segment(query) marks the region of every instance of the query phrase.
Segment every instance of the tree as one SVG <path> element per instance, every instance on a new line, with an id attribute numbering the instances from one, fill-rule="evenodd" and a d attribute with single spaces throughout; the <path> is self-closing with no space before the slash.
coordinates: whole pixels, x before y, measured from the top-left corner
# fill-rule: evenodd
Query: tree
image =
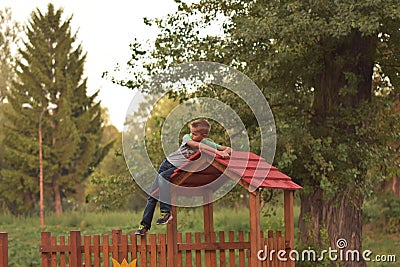
<path id="1" fill-rule="evenodd" d="M 6 202 L 10 210 L 15 213 L 29 211 L 37 200 L 39 167 L 38 154 L 38 128 L 42 128 L 43 154 L 43 166 L 45 193 L 47 197 L 52 196 L 56 213 L 62 213 L 62 199 L 73 195 L 77 186 L 88 176 L 92 167 L 97 165 L 104 156 L 109 146 L 101 147 L 100 142 L 103 130 L 100 103 L 95 102 L 96 93 L 90 97 L 86 95 L 86 80 L 83 76 L 84 64 L 86 56 L 82 51 L 81 45 L 76 45 L 76 34 L 72 34 L 70 26 L 72 16 L 62 21 L 63 9 L 55 10 L 53 5 L 49 4 L 45 15 L 39 9 L 32 13 L 30 22 L 25 31 L 27 38 L 24 42 L 24 47 L 18 50 L 22 58 L 16 63 L 17 78 L 10 88 L 10 92 L 7 97 L 11 109 L 3 115 L 5 121 L 3 127 L 5 138 L 4 142 L 6 154 L 1 171 L 1 196 Z"/>
<path id="2" fill-rule="evenodd" d="M 104 137 L 102 141 L 105 145 L 110 142 L 106 139 L 116 140 L 113 146 L 98 166 L 94 170 L 86 182 L 85 194 L 86 200 L 93 209 L 97 210 L 114 210 L 132 208 L 138 209 L 139 206 L 141 209 L 145 201 L 146 197 L 140 190 L 134 181 L 126 165 L 124 158 L 122 144 L 122 135 L 114 126 L 106 126 L 104 133 Z M 143 197 L 143 202 L 135 201 L 138 196 Z M 131 193 L 135 191 L 135 195 Z"/>
<path id="3" fill-rule="evenodd" d="M 19 25 L 12 20 L 12 15 L 11 10 L 7 8 L 0 11 L 0 125 L 3 120 L 2 111 L 5 107 L 2 105 L 5 98 L 6 94 L 9 89 L 12 79 L 15 73 L 13 70 L 15 61 L 15 57 L 13 53 L 12 45 L 18 42 L 18 38 L 17 36 L 20 31 Z M 3 132 L 0 132 L 0 165 L 3 160 L 4 156 L 4 150 L 2 145 L 4 136 Z M 0 203 L 2 203 L 1 199 Z"/>
<path id="4" fill-rule="evenodd" d="M 399 63 L 400 55 L 399 42 L 400 10 L 395 0 L 373 1 L 230 1 L 211 0 L 189 5 L 180 1 L 178 11 L 164 19 L 146 20 L 148 24 L 154 23 L 160 30 L 154 50 L 147 52 L 137 44 L 133 45 L 131 66 L 145 62 L 144 67 L 153 73 L 170 65 L 192 60 L 210 60 L 233 66 L 247 74 L 261 89 L 271 105 L 277 123 L 278 137 L 277 165 L 305 187 L 301 192 L 300 239 L 306 245 L 322 246 L 324 231 L 328 236 L 329 245 L 335 248 L 338 237 L 346 238 L 349 244 L 348 248 L 361 250 L 362 216 L 363 199 L 371 194 L 374 184 L 391 176 L 396 165 L 394 154 L 396 150 L 388 144 L 399 139 L 399 121 L 393 110 L 393 100 L 399 92 Z M 133 79 L 121 83 L 129 87 L 138 88 L 146 79 L 146 75 L 133 69 Z M 212 35 L 207 30 L 220 23 L 222 34 Z M 372 80 L 374 70 L 383 78 L 378 81 Z M 347 262 L 346 266 L 361 266 L 356 262 Z M 220 92 L 211 90 L 210 94 L 221 96 Z"/>
<path id="5" fill-rule="evenodd" d="M 13 76 L 14 61 L 15 57 L 13 54 L 13 50 L 12 46 L 18 42 L 18 34 L 20 31 L 19 25 L 12 20 L 12 14 L 10 8 L 5 9 L 0 11 L 0 75 L 0 104 L 2 103 L 10 86 L 11 80 Z"/>

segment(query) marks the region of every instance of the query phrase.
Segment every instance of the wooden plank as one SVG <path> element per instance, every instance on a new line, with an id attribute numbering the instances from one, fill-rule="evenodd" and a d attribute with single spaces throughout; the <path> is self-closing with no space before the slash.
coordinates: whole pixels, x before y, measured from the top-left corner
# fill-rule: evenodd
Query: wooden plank
<path id="1" fill-rule="evenodd" d="M 150 234 L 149 236 L 150 248 L 151 246 L 150 253 L 150 266 L 152 267 L 156 267 L 157 265 L 157 245 L 156 234 Z"/>
<path id="2" fill-rule="evenodd" d="M 197 248 L 196 250 L 195 248 L 196 253 L 195 251 L 196 257 L 196 267 L 201 267 L 202 265 L 201 250 Z M 201 244 L 201 234 L 200 232 L 196 232 L 195 235 L 195 241 L 196 245 Z"/>
<path id="3" fill-rule="evenodd" d="M 145 234 L 144 236 L 140 236 L 140 258 L 139 256 L 140 262 L 140 266 L 147 266 L 147 239 Z"/>
<path id="4" fill-rule="evenodd" d="M 174 217 L 167 225 L 167 256 L 168 266 L 177 266 L 177 261 L 176 254 L 178 250 L 177 241 L 177 221 L 178 219 L 176 206 L 172 206 L 172 214 Z M 172 202 L 174 203 L 176 202 L 172 199 Z M 175 196 L 170 196 L 173 198 Z"/>
<path id="5" fill-rule="evenodd" d="M 110 267 L 109 250 L 109 235 L 103 235 L 103 241 L 102 245 L 103 251 L 103 257 L 104 267 Z"/>
<path id="6" fill-rule="evenodd" d="M 94 235 L 93 238 L 93 249 L 94 263 L 94 267 L 99 267 L 101 266 L 100 249 L 100 236 L 98 235 Z"/>
<path id="7" fill-rule="evenodd" d="M 229 262 L 230 267 L 234 267 L 236 266 L 235 263 L 235 250 L 232 248 L 230 248 L 229 251 Z M 229 231 L 229 243 L 233 243 L 235 240 L 234 232 L 233 231 Z"/>
<path id="8" fill-rule="evenodd" d="M 56 249 L 58 253 L 59 252 L 70 252 L 70 247 L 67 243 L 67 245 L 57 245 L 55 249 L 52 245 L 40 246 L 39 248 L 40 252 L 51 253 Z"/>
<path id="9" fill-rule="evenodd" d="M 159 266 L 162 267 L 166 267 L 167 265 L 167 238 L 165 234 L 159 234 L 158 236 L 158 240 L 160 249 L 159 260 Z"/>
<path id="10" fill-rule="evenodd" d="M 69 243 L 71 247 L 71 250 L 69 260 L 70 267 L 82 267 L 82 260 L 81 241 L 81 236 L 80 231 L 70 231 L 70 239 L 69 237 L 70 242 Z"/>
<path id="11" fill-rule="evenodd" d="M 51 254 L 51 263 L 52 265 L 50 266 L 57 266 L 57 252 L 55 248 Z M 51 239 L 51 244 L 53 247 L 57 247 L 57 238 L 56 236 L 52 236 Z"/>
<path id="12" fill-rule="evenodd" d="M 185 166 L 185 169 L 188 170 L 188 168 L 195 171 L 195 172 L 189 172 L 181 170 L 181 173 L 176 176 L 173 177 L 171 182 L 176 185 L 180 185 L 184 183 L 187 178 L 189 177 L 199 169 L 204 163 L 204 161 L 199 160 L 195 160 L 197 161 L 190 162 L 190 168 L 189 166 Z"/>
<path id="13" fill-rule="evenodd" d="M 182 252 L 183 251 L 178 249 L 176 257 L 177 257 L 177 266 L 179 267 L 183 267 Z M 182 234 L 180 231 L 177 235 L 177 243 L 180 244 L 182 243 Z"/>
<path id="14" fill-rule="evenodd" d="M 121 254 L 119 248 L 121 245 L 121 237 L 122 231 L 120 230 L 112 230 L 112 246 L 111 250 L 112 254 L 112 258 L 116 260 L 120 263 L 121 263 L 123 259 L 122 256 L 122 252 Z"/>
<path id="15" fill-rule="evenodd" d="M 186 266 L 188 267 L 192 267 L 192 250 L 186 250 Z M 186 245 L 187 244 L 191 244 L 192 242 L 192 234 L 191 232 L 187 232 L 185 238 Z"/>
<path id="16" fill-rule="evenodd" d="M 254 190 L 255 194 L 249 194 L 250 224 L 250 260 L 250 265 L 253 267 L 259 267 L 260 263 L 260 262 L 257 257 L 257 252 L 260 248 L 261 250 L 260 237 L 260 227 L 259 214 L 260 212 L 259 207 L 260 197 L 259 190 Z"/>
<path id="17" fill-rule="evenodd" d="M 276 237 L 280 236 L 280 231 L 276 231 L 275 236 L 275 238 L 273 238 L 273 242 L 275 251 L 277 252 L 279 249 L 278 242 L 278 238 Z M 274 255 L 273 254 L 275 266 L 279 267 L 279 262 L 277 256 L 276 252 Z"/>
<path id="18" fill-rule="evenodd" d="M 120 249 L 121 257 L 122 259 L 126 259 L 129 263 L 130 262 L 128 258 L 128 239 L 127 235 L 125 235 L 121 234 L 121 245 Z"/>
<path id="19" fill-rule="evenodd" d="M 187 250 L 217 250 L 238 249 L 250 249 L 250 242 L 248 241 L 238 242 L 240 241 L 233 241 L 235 242 L 223 243 L 218 242 L 210 243 L 212 242 L 207 242 L 188 244 L 178 244 L 178 250 L 184 251 Z"/>
<path id="20" fill-rule="evenodd" d="M 85 235 L 84 238 L 84 258 L 85 266 L 92 266 L 91 257 L 92 259 L 91 254 L 90 248 L 91 244 L 91 236 L 87 235 Z"/>
<path id="21" fill-rule="evenodd" d="M 66 253 L 64 252 L 60 252 L 60 267 L 66 267 Z M 66 242 L 65 241 L 65 236 L 60 236 L 60 244 L 61 246 L 65 246 Z"/>
<path id="22" fill-rule="evenodd" d="M 294 209 L 294 190 L 284 190 L 284 211 L 285 233 L 285 239 L 287 243 L 287 247 L 285 243 L 285 248 L 288 252 L 289 251 L 294 249 Z M 288 259 L 288 263 L 285 265 L 289 267 L 293 267 L 295 266 L 295 262 Z"/>
<path id="23" fill-rule="evenodd" d="M 51 233 L 49 232 L 42 232 L 41 235 L 41 244 L 40 251 L 42 254 L 42 267 L 50 267 L 51 265 L 51 254 L 48 252 L 43 251 L 43 247 L 48 246 L 52 247 L 51 246 Z M 6 264 L 5 266 L 7 266 Z"/>
<path id="24" fill-rule="evenodd" d="M 220 252 L 220 257 L 219 266 L 222 267 L 226 267 L 226 258 L 225 249 L 221 249 Z M 220 231 L 219 234 L 219 242 L 220 244 L 224 244 L 225 242 L 225 235 L 224 231 Z"/>
<path id="25" fill-rule="evenodd" d="M 218 250 L 213 250 L 215 249 L 211 250 L 210 254 L 211 260 L 211 267 L 217 267 L 216 252 Z M 211 236 L 211 241 L 212 243 L 216 243 L 216 233 L 214 232 L 212 232 L 210 238 Z"/>
<path id="26" fill-rule="evenodd" d="M 211 240 L 211 234 L 214 230 L 213 219 L 213 208 L 212 195 L 212 191 L 208 191 L 206 195 L 204 195 L 204 203 L 208 203 L 204 205 L 203 206 L 203 210 L 204 230 L 204 237 L 205 243 L 212 243 Z M 205 249 L 205 262 L 206 266 L 213 266 L 212 259 L 211 250 L 207 249 L 206 251 Z"/>
<path id="27" fill-rule="evenodd" d="M 0 266 L 8 266 L 8 233 L 4 232 L 0 232 Z"/>
<path id="28" fill-rule="evenodd" d="M 270 230 L 268 232 L 268 236 L 267 243 L 268 241 L 268 246 L 269 252 L 268 250 L 267 260 L 269 264 L 268 266 L 274 266 L 276 262 L 274 259 L 274 257 L 271 258 L 269 251 L 276 250 L 276 248 L 274 246 L 274 239 L 273 232 L 274 231 Z"/>
<path id="29" fill-rule="evenodd" d="M 244 188 L 250 192 L 254 191 L 253 190 L 248 183 L 241 179 L 241 176 L 234 172 L 226 168 L 226 166 L 225 166 L 220 163 L 216 161 L 212 161 L 211 164 L 212 165 L 217 169 L 224 173 L 227 177 L 233 180 L 238 183 Z"/>
<path id="30" fill-rule="evenodd" d="M 172 183 L 176 185 L 180 185 L 184 183 L 188 177 L 189 177 L 194 173 L 192 172 L 182 172 L 182 174 L 180 174 L 174 177 Z"/>
<path id="31" fill-rule="evenodd" d="M 279 232 L 279 236 L 277 232 L 277 240 L 278 250 L 276 251 L 283 250 L 285 249 L 285 241 L 283 237 L 282 236 L 281 232 Z M 277 258 L 278 262 L 278 267 L 284 267 L 286 266 L 286 262 L 282 261 Z"/>
<path id="32" fill-rule="evenodd" d="M 245 264 L 245 256 L 244 249 L 240 249 L 239 252 L 239 267 L 246 267 Z M 244 233 L 243 231 L 239 231 L 238 234 L 238 240 L 242 242 L 244 242 Z"/>
<path id="33" fill-rule="evenodd" d="M 265 246 L 265 243 L 264 232 L 261 231 L 260 235 L 261 243 L 262 248 L 260 248 L 264 250 Z M 265 267 L 266 266 L 266 262 L 265 261 L 261 261 L 261 267 Z M 262 256 L 264 255 L 259 255 Z"/>
<path id="34" fill-rule="evenodd" d="M 130 240 L 131 244 L 130 249 L 131 256 L 131 260 L 137 259 L 138 257 L 137 240 L 137 236 L 134 234 L 130 234 Z"/>
<path id="35" fill-rule="evenodd" d="M 50 245 L 45 245 L 47 246 L 40 246 L 40 252 L 49 253 L 51 254 L 54 249 L 55 249 L 54 247 Z M 70 252 L 70 245 L 57 245 L 57 252 L 62 252 L 67 253 L 65 252 Z"/>

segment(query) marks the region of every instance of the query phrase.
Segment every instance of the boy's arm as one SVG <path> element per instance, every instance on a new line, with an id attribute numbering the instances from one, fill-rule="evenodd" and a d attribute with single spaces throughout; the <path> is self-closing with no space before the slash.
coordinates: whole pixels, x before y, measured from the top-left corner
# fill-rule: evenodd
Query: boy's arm
<path id="1" fill-rule="evenodd" d="M 231 148 L 223 146 L 218 147 L 218 149 L 216 148 L 214 148 L 203 143 L 191 140 L 186 143 L 186 144 L 191 147 L 196 148 L 200 150 L 207 150 L 212 152 L 222 157 L 226 157 L 230 156 L 231 152 Z"/>
<path id="2" fill-rule="evenodd" d="M 221 146 L 217 149 L 221 151 L 226 151 L 230 154 L 232 151 L 233 150 L 229 147 L 225 146 Z"/>

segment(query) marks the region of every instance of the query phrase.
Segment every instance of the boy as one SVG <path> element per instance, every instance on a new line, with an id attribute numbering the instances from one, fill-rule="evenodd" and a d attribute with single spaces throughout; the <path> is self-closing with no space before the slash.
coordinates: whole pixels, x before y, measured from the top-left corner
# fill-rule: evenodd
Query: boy
<path id="1" fill-rule="evenodd" d="M 178 150 L 172 153 L 164 160 L 160 166 L 156 177 L 150 190 L 150 192 L 154 192 L 159 187 L 159 192 L 160 200 L 160 217 L 156 222 L 157 225 L 163 225 L 168 223 L 173 217 L 171 213 L 171 204 L 163 202 L 165 201 L 170 202 L 170 189 L 169 187 L 170 177 L 177 168 L 186 162 L 189 157 L 199 150 L 209 150 L 222 157 L 228 157 L 231 153 L 231 148 L 219 145 L 207 139 L 210 129 L 210 125 L 208 121 L 204 119 L 198 119 L 190 123 L 190 134 L 186 134 L 183 138 L 182 143 Z M 149 195 L 139 228 L 135 233 L 137 235 L 145 235 L 147 231 L 151 228 L 151 224 L 155 208 L 158 200 L 151 195 Z"/>

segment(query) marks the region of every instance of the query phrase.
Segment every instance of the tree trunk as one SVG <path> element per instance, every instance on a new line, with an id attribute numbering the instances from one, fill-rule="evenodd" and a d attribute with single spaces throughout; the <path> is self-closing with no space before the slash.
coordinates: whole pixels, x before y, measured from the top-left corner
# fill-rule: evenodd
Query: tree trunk
<path id="1" fill-rule="evenodd" d="M 350 113 L 360 102 L 371 99 L 372 77 L 376 44 L 375 37 L 362 36 L 359 32 L 355 31 L 339 44 L 335 44 L 333 51 L 328 48 L 322 63 L 323 68 L 320 74 L 316 79 L 313 106 L 313 117 L 310 130 L 314 138 L 325 138 L 330 137 L 339 142 L 347 142 L 345 136 L 354 136 L 354 129 L 348 125 L 342 125 L 336 124 L 332 130 L 332 121 L 343 116 L 337 110 L 339 106 L 346 109 Z M 348 180 L 347 184 L 343 183 L 332 199 L 327 199 L 320 185 L 319 178 L 315 177 L 312 193 L 301 195 L 301 210 L 299 224 L 300 238 L 303 244 L 316 245 L 325 245 L 322 239 L 321 230 L 327 230 L 330 245 L 332 249 L 342 250 L 343 257 L 339 258 L 346 267 L 359 266 L 366 266 L 364 261 L 351 260 L 352 253 L 348 253 L 350 259 L 346 262 L 346 251 L 350 250 L 362 253 L 362 206 L 364 198 L 361 188 L 356 188 L 355 181 Z M 358 79 L 356 93 L 341 94 L 341 88 L 354 88 L 354 83 L 346 77 L 346 73 L 351 73 Z M 357 168 L 357 159 L 353 159 L 352 167 Z M 326 44 L 338 42 L 338 40 L 327 40 Z M 361 179 L 366 170 L 360 170 L 361 174 Z M 333 265 L 339 262 L 332 262 Z"/>
<path id="2" fill-rule="evenodd" d="M 338 251 L 338 261 L 343 262 L 345 267 L 367 266 L 362 257 L 362 214 L 363 196 L 360 194 L 354 195 L 355 190 L 350 185 L 340 198 L 340 202 L 336 204 L 334 199 L 324 202 L 323 221 L 326 222 L 328 235 L 330 238 L 330 247 Z M 355 254 L 351 253 L 354 251 Z"/>
<path id="3" fill-rule="evenodd" d="M 314 187 L 314 191 L 308 194 L 300 193 L 301 206 L 299 220 L 299 224 L 300 240 L 301 244 L 306 244 L 317 247 L 322 244 L 321 235 L 321 230 L 323 226 L 322 217 L 323 212 L 322 208 L 323 204 L 323 193 L 322 189 L 318 187 Z"/>
<path id="4" fill-rule="evenodd" d="M 54 199 L 54 203 L 55 211 L 57 215 L 61 215 L 63 212 L 61 200 L 61 194 L 59 184 L 58 186 L 57 182 L 53 182 L 53 187 Z"/>

